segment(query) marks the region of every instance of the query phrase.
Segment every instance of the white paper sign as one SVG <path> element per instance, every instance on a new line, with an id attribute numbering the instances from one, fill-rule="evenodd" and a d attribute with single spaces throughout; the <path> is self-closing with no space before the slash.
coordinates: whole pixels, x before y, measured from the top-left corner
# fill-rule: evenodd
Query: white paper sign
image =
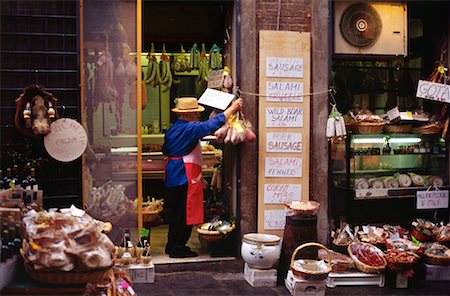
<path id="1" fill-rule="evenodd" d="M 283 210 L 265 210 L 264 213 L 264 229 L 267 230 L 282 230 L 285 228 L 286 218 L 285 211 Z"/>
<path id="2" fill-rule="evenodd" d="M 448 208 L 449 202 L 449 191 L 447 190 L 432 190 L 428 191 L 417 191 L 417 197 L 416 208 L 419 209 L 433 209 Z"/>
<path id="3" fill-rule="evenodd" d="M 44 145 L 50 156 L 59 161 L 66 162 L 72 161 L 80 157 L 84 152 L 87 146 L 87 135 L 82 125 L 75 120 L 67 118 L 62 118 L 53 122 L 50 127 L 50 133 L 44 137 Z"/>
<path id="4" fill-rule="evenodd" d="M 234 95 L 220 91 L 208 88 L 207 88 L 200 98 L 198 102 L 201 104 L 222 110 L 225 110 L 233 99 Z"/>
<path id="5" fill-rule="evenodd" d="M 418 86 L 417 88 L 416 97 L 448 103 L 450 103 L 450 85 L 421 80 L 419 80 Z"/>
<path id="6" fill-rule="evenodd" d="M 303 102 L 303 96 L 300 96 L 304 93 L 303 82 L 290 82 L 270 81 L 266 81 L 266 101 L 275 102 Z"/>
<path id="7" fill-rule="evenodd" d="M 281 152 L 302 153 L 302 133 L 266 133 L 266 152 Z"/>
<path id="8" fill-rule="evenodd" d="M 265 177 L 302 177 L 302 158 L 290 157 L 265 157 Z"/>
<path id="9" fill-rule="evenodd" d="M 301 184 L 264 184 L 264 204 L 278 204 L 289 203 L 293 201 L 301 201 Z"/>
<path id="10" fill-rule="evenodd" d="M 392 121 L 400 117 L 400 114 L 398 106 L 395 107 L 388 111 L 387 111 L 386 115 L 387 114 L 390 121 Z"/>
<path id="11" fill-rule="evenodd" d="M 303 108 L 297 107 L 271 107 L 266 109 L 266 127 L 303 127 Z"/>
<path id="12" fill-rule="evenodd" d="M 303 58 L 297 58 L 275 57 L 266 57 L 266 77 L 275 77 L 296 78 L 303 78 Z"/>

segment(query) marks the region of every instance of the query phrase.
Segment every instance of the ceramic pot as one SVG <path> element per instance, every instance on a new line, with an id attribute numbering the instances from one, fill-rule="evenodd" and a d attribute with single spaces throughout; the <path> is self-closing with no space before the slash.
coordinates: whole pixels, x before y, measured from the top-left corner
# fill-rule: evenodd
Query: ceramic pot
<path id="1" fill-rule="evenodd" d="M 243 259 L 251 268 L 260 269 L 271 269 L 275 264 L 280 257 L 281 247 L 281 240 L 278 236 L 269 234 L 253 233 L 247 233 L 243 237 L 241 248 L 241 255 Z"/>

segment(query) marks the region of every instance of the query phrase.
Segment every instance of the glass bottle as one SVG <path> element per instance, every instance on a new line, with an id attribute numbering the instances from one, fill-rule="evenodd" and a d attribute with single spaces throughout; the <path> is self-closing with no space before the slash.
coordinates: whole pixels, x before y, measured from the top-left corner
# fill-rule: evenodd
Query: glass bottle
<path id="1" fill-rule="evenodd" d="M 10 259 L 11 253 L 10 248 L 8 242 L 9 238 L 9 234 L 7 229 L 3 229 L 2 233 L 1 242 L 2 242 L 1 249 L 1 256 L 0 261 L 2 262 L 6 262 L 9 257 Z"/>
<path id="2" fill-rule="evenodd" d="M 11 188 L 11 174 L 12 176 L 11 168 L 7 168 L 6 175 L 4 178 L 4 183 L 5 189 Z"/>
<path id="3" fill-rule="evenodd" d="M 16 253 L 19 253 L 19 251 L 22 245 L 22 241 L 20 231 L 20 225 L 21 224 L 17 223 L 15 225 L 15 232 L 14 239 L 13 239 L 16 249 Z"/>
<path id="4" fill-rule="evenodd" d="M 28 180 L 28 182 L 31 188 L 30 189 L 35 191 L 39 190 L 39 188 L 35 175 L 35 168 L 30 168 L 30 174 Z"/>
<path id="5" fill-rule="evenodd" d="M 3 172 L 4 171 L 0 170 L 0 189 L 6 189 L 4 184 L 3 177 Z"/>
<path id="6" fill-rule="evenodd" d="M 10 187 L 12 188 L 21 188 L 21 185 L 19 179 L 18 165 L 14 165 L 12 171 L 11 183 L 14 185 Z"/>

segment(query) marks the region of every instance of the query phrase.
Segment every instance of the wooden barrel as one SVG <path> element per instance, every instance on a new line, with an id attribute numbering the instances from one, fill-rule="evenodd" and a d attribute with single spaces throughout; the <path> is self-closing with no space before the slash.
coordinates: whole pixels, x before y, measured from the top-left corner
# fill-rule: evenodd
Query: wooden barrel
<path id="1" fill-rule="evenodd" d="M 285 226 L 282 244 L 282 247 L 278 271 L 278 278 L 279 282 L 284 284 L 284 279 L 290 267 L 290 262 L 293 251 L 300 245 L 306 242 L 317 241 L 317 217 L 287 216 Z M 308 258 L 309 255 L 302 252 L 301 257 Z M 306 253 L 309 250 L 305 250 Z"/>

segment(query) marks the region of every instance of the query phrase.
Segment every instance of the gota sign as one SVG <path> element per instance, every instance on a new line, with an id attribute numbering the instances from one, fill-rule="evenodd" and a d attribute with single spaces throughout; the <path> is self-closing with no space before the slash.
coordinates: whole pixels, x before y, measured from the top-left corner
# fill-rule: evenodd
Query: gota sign
<path id="1" fill-rule="evenodd" d="M 84 152 L 87 146 L 87 135 L 82 125 L 73 119 L 66 118 L 62 118 L 53 122 L 50 127 L 50 132 L 44 139 L 44 145 L 50 156 L 59 161 L 64 162 L 70 162 L 80 157 Z"/>

